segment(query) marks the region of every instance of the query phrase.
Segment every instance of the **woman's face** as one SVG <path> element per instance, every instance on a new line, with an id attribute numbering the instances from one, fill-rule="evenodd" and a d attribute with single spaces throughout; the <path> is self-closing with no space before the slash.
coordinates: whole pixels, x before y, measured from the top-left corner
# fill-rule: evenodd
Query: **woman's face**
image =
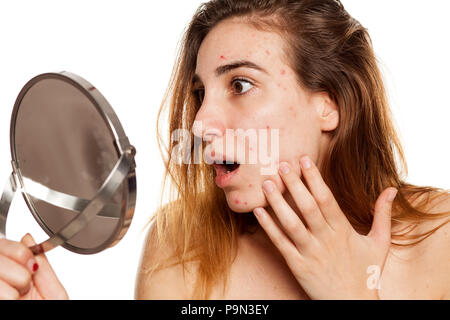
<path id="1" fill-rule="evenodd" d="M 258 207 L 264 207 L 268 205 L 262 190 L 262 183 L 270 178 L 283 193 L 287 190 L 278 174 L 278 166 L 280 162 L 288 162 L 296 172 L 300 173 L 299 159 L 304 155 L 309 155 L 315 163 L 320 162 L 321 153 L 325 150 L 327 141 L 326 131 L 333 130 L 337 125 L 338 116 L 335 108 L 326 94 L 312 94 L 300 87 L 294 72 L 287 63 L 283 49 L 285 47 L 282 39 L 276 32 L 263 32 L 237 19 L 230 19 L 222 22 L 212 29 L 202 43 L 197 56 L 196 78 L 193 89 L 199 89 L 201 106 L 196 116 L 193 131 L 196 136 L 209 140 L 203 156 L 212 159 L 226 159 L 240 163 L 238 169 L 225 177 L 216 179 L 216 183 L 225 193 L 229 207 L 235 212 L 249 212 Z M 246 139 L 233 139 L 225 133 L 227 129 L 231 132 Z M 250 139 L 256 135 L 257 140 Z"/>

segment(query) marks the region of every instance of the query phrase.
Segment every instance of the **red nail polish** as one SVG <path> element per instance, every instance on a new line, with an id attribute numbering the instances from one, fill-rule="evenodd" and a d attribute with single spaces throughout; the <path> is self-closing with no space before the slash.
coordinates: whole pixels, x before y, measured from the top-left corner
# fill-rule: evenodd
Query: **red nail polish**
<path id="1" fill-rule="evenodd" d="M 33 272 L 36 272 L 38 270 L 39 266 L 37 263 L 34 263 L 33 266 Z"/>

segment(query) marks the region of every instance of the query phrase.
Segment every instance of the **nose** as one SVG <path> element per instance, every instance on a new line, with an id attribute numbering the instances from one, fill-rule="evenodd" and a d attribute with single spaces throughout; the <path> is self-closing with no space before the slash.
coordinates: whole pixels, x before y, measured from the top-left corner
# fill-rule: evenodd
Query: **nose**
<path id="1" fill-rule="evenodd" d="M 224 136 L 226 126 L 225 123 L 226 120 L 223 114 L 221 114 L 216 106 L 218 104 L 212 105 L 210 99 L 207 101 L 205 98 L 201 107 L 197 113 L 194 122 L 192 129 L 193 134 L 197 137 L 202 139 L 205 141 L 211 141 L 216 138 Z"/>
<path id="2" fill-rule="evenodd" d="M 214 120 L 214 122 L 202 120 L 195 120 L 192 129 L 194 135 L 199 138 L 204 140 L 205 141 L 211 141 L 214 139 L 222 136 L 224 130 L 219 128 L 223 128 L 223 125 Z"/>

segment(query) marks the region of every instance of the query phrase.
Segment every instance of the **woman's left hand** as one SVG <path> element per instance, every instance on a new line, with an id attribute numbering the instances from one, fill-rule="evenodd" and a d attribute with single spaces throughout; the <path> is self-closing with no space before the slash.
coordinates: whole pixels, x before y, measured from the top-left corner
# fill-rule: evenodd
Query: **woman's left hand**
<path id="1" fill-rule="evenodd" d="M 271 240 L 281 253 L 293 274 L 301 286 L 312 299 L 379 299 L 378 284 L 391 243 L 391 218 L 392 202 L 397 192 L 396 188 L 388 188 L 382 192 L 375 204 L 372 228 L 366 237 L 356 232 L 342 211 L 330 190 L 323 180 L 318 169 L 308 157 L 303 157 L 301 162 L 302 172 L 309 187 L 309 191 L 298 176 L 287 163 L 280 164 L 280 175 L 292 196 L 307 225 L 307 227 L 290 206 L 272 181 L 266 181 L 263 188 L 267 199 L 279 222 L 275 222 L 267 211 L 257 207 L 254 212 L 260 224 Z M 377 281 L 372 281 L 375 275 Z M 288 171 L 282 172 L 287 167 Z"/>

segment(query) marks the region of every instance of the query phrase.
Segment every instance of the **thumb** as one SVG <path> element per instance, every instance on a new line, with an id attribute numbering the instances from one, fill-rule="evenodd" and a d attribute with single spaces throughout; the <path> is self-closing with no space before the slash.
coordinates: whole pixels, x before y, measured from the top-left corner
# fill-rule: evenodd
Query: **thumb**
<path id="1" fill-rule="evenodd" d="M 46 256 L 44 253 L 35 256 L 38 266 L 38 270 L 34 273 L 33 280 L 36 288 L 44 298 L 49 299 L 68 299 L 67 294 L 64 288 L 61 284 L 57 277 Z M 36 245 L 36 243 L 31 234 L 27 233 L 21 240 L 22 243 L 30 247 Z"/>
<path id="2" fill-rule="evenodd" d="M 26 233 L 22 238 L 20 242 L 29 247 L 36 245 L 36 243 L 34 239 L 30 233 Z M 47 258 L 44 253 L 40 254 L 35 256 L 35 257 L 39 265 L 40 268 L 42 263 L 43 265 L 44 263 L 49 264 Z"/>
<path id="3" fill-rule="evenodd" d="M 390 242 L 391 236 L 391 228 L 392 206 L 393 201 L 398 191 L 397 189 L 393 188 L 388 188 L 382 192 L 375 203 L 373 223 L 372 222 L 372 227 L 368 235 L 377 241 L 384 243 Z"/>

